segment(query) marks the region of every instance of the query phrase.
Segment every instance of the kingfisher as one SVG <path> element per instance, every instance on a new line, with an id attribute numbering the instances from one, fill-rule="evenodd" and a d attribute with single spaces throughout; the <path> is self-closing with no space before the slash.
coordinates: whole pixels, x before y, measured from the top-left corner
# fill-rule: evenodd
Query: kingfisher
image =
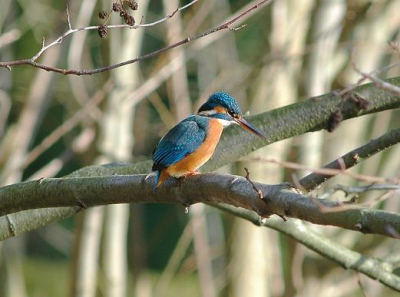
<path id="1" fill-rule="evenodd" d="M 223 129 L 231 124 L 237 124 L 252 133 L 262 138 L 268 139 L 243 118 L 243 114 L 236 100 L 226 92 L 220 91 L 211 95 L 205 103 L 201 106 L 196 114 L 188 117 L 177 124 L 162 137 L 152 154 L 153 163 L 152 170 L 156 172 L 155 189 L 162 185 L 167 178 L 171 176 L 177 178 L 198 174 L 197 170 L 209 160 L 213 154 L 220 139 Z"/>

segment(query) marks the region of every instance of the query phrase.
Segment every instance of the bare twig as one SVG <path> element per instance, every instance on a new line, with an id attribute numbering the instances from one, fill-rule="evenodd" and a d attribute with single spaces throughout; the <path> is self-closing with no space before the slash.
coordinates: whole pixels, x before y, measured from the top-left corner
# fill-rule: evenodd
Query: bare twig
<path id="1" fill-rule="evenodd" d="M 156 25 L 161 23 L 173 17 L 176 13 L 185 9 L 191 6 L 200 0 L 194 0 L 189 3 L 188 4 L 178 8 L 172 12 L 172 13 L 161 19 L 157 21 L 151 23 L 145 24 L 140 25 L 139 27 L 148 27 Z M 128 26 L 128 27 L 132 28 L 129 26 Z"/>
<path id="2" fill-rule="evenodd" d="M 328 207 L 322 203 L 320 202 L 324 197 L 327 198 L 325 194 L 322 196 L 317 198 L 312 196 L 310 198 L 313 203 L 317 206 L 322 213 L 333 213 L 345 211 L 351 209 L 358 209 L 371 208 L 376 204 L 385 200 L 391 197 L 395 193 L 392 191 L 390 191 L 382 195 L 371 201 L 365 203 L 355 204 L 355 197 L 348 201 L 338 202 L 337 201 L 338 205 L 330 207 Z"/>
<path id="3" fill-rule="evenodd" d="M 256 158 L 247 158 L 243 161 L 263 162 L 276 164 L 286 168 L 312 171 L 312 174 L 321 175 L 331 177 L 340 174 L 346 175 L 352 177 L 357 180 L 372 183 L 378 183 L 382 184 L 394 182 L 395 183 L 400 180 L 397 178 L 385 178 L 374 176 L 359 174 L 354 173 L 346 171 L 345 166 L 343 169 L 329 168 L 322 168 L 318 169 L 309 167 L 301 164 L 290 162 L 275 160 L 277 159 L 267 158 L 258 157 Z M 298 181 L 302 186 L 302 179 Z M 342 166 L 338 160 L 339 166 Z"/>
<path id="4" fill-rule="evenodd" d="M 349 193 L 356 194 L 363 193 L 369 191 L 381 191 L 396 190 L 400 190 L 400 185 L 394 184 L 372 184 L 364 186 L 356 186 L 358 187 L 352 186 L 348 186 L 337 184 L 339 185 L 335 185 L 329 192 L 331 194 L 337 191 L 343 191 L 346 195 L 351 194 Z"/>
<path id="5" fill-rule="evenodd" d="M 357 72 L 370 80 L 375 84 L 375 86 L 379 88 L 393 93 L 399 96 L 400 96 L 400 88 L 391 84 L 388 83 L 378 78 L 363 72 L 362 72 L 356 68 L 355 68 Z"/>
<path id="6" fill-rule="evenodd" d="M 345 96 L 355 88 L 359 86 L 369 78 L 365 76 L 363 76 L 354 84 L 347 87 L 343 89 L 340 93 L 341 96 Z M 389 70 L 393 68 L 398 67 L 400 66 L 400 62 L 396 62 L 396 63 L 391 64 L 383 67 L 379 69 L 375 69 L 375 70 L 370 72 L 368 75 L 372 76 Z"/>
<path id="7" fill-rule="evenodd" d="M 338 174 L 345 174 L 354 178 L 370 183 L 381 183 L 379 184 L 391 183 L 396 184 L 398 179 L 395 178 L 392 182 L 385 182 L 384 179 L 347 172 L 341 170 L 343 165 L 340 164 L 339 159 L 343 160 L 346 168 L 350 168 L 358 164 L 362 161 L 371 157 L 377 153 L 382 151 L 400 142 L 400 129 L 394 129 L 371 141 L 351 151 L 342 156 L 338 159 L 331 162 L 325 165 L 324 168 L 314 172 L 304 177 L 300 180 L 300 184 L 309 191 L 314 189 L 328 179 Z M 322 171 L 329 170 L 324 173 Z M 328 172 L 333 169 L 335 171 Z"/>
<path id="8" fill-rule="evenodd" d="M 245 166 L 244 170 L 246 171 L 246 175 L 245 177 L 248 182 L 252 185 L 253 189 L 257 192 L 259 199 L 264 199 L 267 203 L 266 197 L 264 197 L 262 192 L 261 189 L 258 188 L 250 178 L 250 173 L 249 171 Z M 283 221 L 287 221 L 285 217 L 283 215 L 277 214 Z M 269 217 L 269 215 L 265 215 L 260 217 L 264 218 L 264 219 Z"/>
<path id="9" fill-rule="evenodd" d="M 67 21 L 68 25 L 68 29 L 71 30 L 72 30 L 72 26 L 71 23 L 69 9 L 67 4 L 66 9 Z"/>
<path id="10" fill-rule="evenodd" d="M 103 67 L 90 70 L 86 70 L 64 69 L 50 66 L 36 62 L 36 60 L 40 57 L 42 53 L 51 47 L 62 42 L 65 37 L 74 33 L 85 30 L 98 30 L 99 26 L 93 26 L 71 29 L 66 32 L 48 45 L 43 47 L 33 58 L 6 62 L 0 62 L 0 67 L 9 68 L 14 66 L 27 65 L 48 71 L 59 73 L 66 75 L 91 75 L 108 71 L 127 65 L 154 57 L 162 53 L 187 43 L 191 42 L 222 30 L 229 29 L 231 25 L 239 20 L 249 13 L 263 5 L 270 4 L 273 0 L 262 0 L 239 15 L 224 23 L 214 28 L 193 37 L 188 37 L 177 42 L 171 45 L 133 59 Z M 158 22 L 147 24 L 140 24 L 135 26 L 121 25 L 111 25 L 106 27 L 110 29 L 117 28 L 127 28 L 136 29 L 140 27 L 147 27 L 160 23 Z M 168 15 L 164 20 L 164 21 L 170 18 Z M 197 1 L 193 1 L 189 4 L 193 4 Z M 185 6 L 187 9 L 188 5 Z"/>
<path id="11" fill-rule="evenodd" d="M 360 70 L 357 66 L 354 57 L 355 59 L 355 50 L 352 51 L 351 59 L 352 65 L 354 70 L 358 73 L 364 78 L 368 79 L 372 81 L 376 87 L 380 88 L 380 89 L 388 91 L 400 96 L 400 88 L 382 80 L 376 77 L 375 77 L 371 74 L 365 73 Z"/>
<path id="12" fill-rule="evenodd" d="M 400 46 L 399 42 L 389 41 L 388 42 L 389 47 L 397 53 L 398 57 L 399 59 L 400 57 Z"/>
<path id="13" fill-rule="evenodd" d="M 58 44 L 61 44 L 64 38 L 70 35 L 81 31 L 92 30 L 98 30 L 99 26 L 91 26 L 76 28 L 72 28 L 69 10 L 68 6 L 66 6 L 66 10 L 68 29 L 66 32 L 50 43 L 46 47 L 45 43 L 45 39 L 43 37 L 42 47 L 40 51 L 34 56 L 30 59 L 19 60 L 15 61 L 5 62 L 0 62 L 0 67 L 10 68 L 11 66 L 28 65 L 49 71 L 53 71 L 59 73 L 67 74 L 86 75 L 82 73 L 63 73 L 68 70 L 48 66 L 41 64 L 35 62 L 45 51 L 54 46 Z M 130 26 L 126 24 L 116 25 L 108 25 L 107 27 L 108 29 L 123 28 L 137 29 L 143 27 L 149 27 L 154 26 L 163 22 L 173 17 L 177 11 L 183 10 L 189 7 L 193 4 L 199 0 L 195 0 L 180 8 L 179 8 L 171 14 L 157 21 L 145 24 L 140 23 L 140 24 L 134 26 Z"/>
<path id="14" fill-rule="evenodd" d="M 263 194 L 261 190 L 257 188 L 253 181 L 250 178 L 250 173 L 249 171 L 245 166 L 244 170 L 246 171 L 246 175 L 245 177 L 247 181 L 251 184 L 253 188 L 257 193 L 259 198 L 262 199 L 264 198 Z"/>
<path id="15" fill-rule="evenodd" d="M 247 26 L 247 24 L 244 24 L 238 27 L 229 27 L 229 30 L 233 31 L 237 31 Z"/>

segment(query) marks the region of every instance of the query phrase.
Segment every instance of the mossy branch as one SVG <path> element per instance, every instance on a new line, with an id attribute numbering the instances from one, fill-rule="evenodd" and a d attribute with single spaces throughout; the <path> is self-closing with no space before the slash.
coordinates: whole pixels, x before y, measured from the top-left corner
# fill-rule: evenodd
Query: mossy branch
<path id="1" fill-rule="evenodd" d="M 253 223 L 258 226 L 264 226 L 278 231 L 291 237 L 308 248 L 340 265 L 344 268 L 353 270 L 364 274 L 399 292 L 400 290 L 400 277 L 393 272 L 396 267 L 393 263 L 380 259 L 364 255 L 347 248 L 339 244 L 333 240 L 331 240 L 316 232 L 310 228 L 300 220 L 292 219 L 288 219 L 284 224 L 280 218 L 273 218 L 261 221 L 255 213 L 244 209 L 238 209 L 228 205 L 220 205 L 212 205 L 221 210 L 240 217 Z"/>
<path id="2" fill-rule="evenodd" d="M 0 188 L 0 194 L 2 201 L 0 208 L 0 216 L 24 210 L 53 207 L 79 206 L 83 208 L 101 205 L 124 203 L 180 203 L 188 206 L 199 202 L 222 203 L 242 207 L 254 211 L 262 217 L 267 217 L 272 214 L 297 218 L 317 224 L 337 226 L 346 229 L 395 237 L 400 233 L 400 215 L 388 212 L 354 206 L 349 207 L 330 200 L 320 199 L 316 200 L 301 194 L 296 189 L 289 185 L 267 185 L 254 182 L 254 186 L 262 192 L 264 199 L 260 199 L 253 186 L 249 181 L 242 177 L 231 175 L 210 173 L 189 177 L 180 182 L 172 179 L 155 191 L 153 187 L 154 183 L 154 175 L 130 175 L 99 177 L 62 178 L 52 178 L 20 183 Z"/>

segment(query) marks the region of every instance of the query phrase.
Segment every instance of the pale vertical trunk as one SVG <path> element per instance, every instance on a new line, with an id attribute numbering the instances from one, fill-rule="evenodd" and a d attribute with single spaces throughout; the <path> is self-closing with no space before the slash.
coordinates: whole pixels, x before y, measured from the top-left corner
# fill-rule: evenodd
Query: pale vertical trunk
<path id="1" fill-rule="evenodd" d="M 93 66 L 90 59 L 85 59 L 84 53 L 87 53 L 87 43 L 85 42 L 90 31 L 83 31 L 78 34 L 74 34 L 71 38 L 71 45 L 68 52 L 68 64 L 70 69 L 87 69 L 93 68 Z M 90 76 L 83 77 L 72 75 L 68 76 L 71 87 L 71 92 L 75 101 L 82 107 L 90 98 L 90 92 L 89 87 L 93 88 L 92 84 L 92 77 Z M 75 22 L 73 18 L 71 21 L 73 27 L 83 27 L 91 25 L 92 18 L 97 0 L 85 0 L 80 3 L 76 2 L 70 4 L 73 5 L 78 5 L 79 12 Z M 98 118 L 100 114 L 96 105 L 93 109 L 89 110 L 88 116 L 94 119 Z"/>
<path id="2" fill-rule="evenodd" d="M 177 121 L 179 121 L 188 116 L 191 112 L 191 107 L 187 77 L 187 73 L 183 47 L 179 47 L 168 52 L 169 60 L 177 59 L 177 62 L 185 66 L 177 69 L 172 75 L 168 84 L 168 96 Z M 181 14 L 178 13 L 175 17 L 171 18 L 166 25 L 167 37 L 167 44 L 169 45 L 182 39 L 183 38 L 182 27 Z M 166 15 L 170 14 L 180 6 L 180 2 L 177 0 L 163 0 L 164 10 Z"/>
<path id="3" fill-rule="evenodd" d="M 306 96 L 311 97 L 320 95 L 329 92 L 333 81 L 336 77 L 339 69 L 337 61 L 334 59 L 338 46 L 338 42 L 342 32 L 342 28 L 341 24 L 346 14 L 346 1 L 343 0 L 339 1 L 325 1 L 319 2 L 314 16 L 314 21 L 310 29 L 311 33 L 311 48 L 305 68 L 307 71 L 307 77 L 305 82 Z M 323 161 L 323 152 L 330 149 L 330 141 L 325 141 L 323 133 L 319 132 L 317 133 L 310 133 L 300 136 L 301 144 L 300 150 L 299 163 L 311 168 L 319 168 Z M 317 294 L 325 293 L 327 288 L 319 285 L 311 286 L 307 284 L 297 282 L 297 289 L 304 294 Z M 306 255 L 308 256 L 312 253 L 302 247 L 298 246 L 296 250 L 297 260 L 303 262 Z M 295 272 L 302 277 L 302 270 Z M 302 172 L 300 176 L 303 176 L 310 172 Z"/>
<path id="4" fill-rule="evenodd" d="M 226 91 L 226 87 L 232 87 L 235 91 L 235 97 L 246 110 L 247 106 L 246 97 L 246 90 L 243 88 L 235 88 L 235 85 L 230 84 L 229 81 L 237 79 L 237 75 L 235 78 L 234 70 L 239 68 L 240 73 L 239 77 L 244 77 L 244 71 L 245 69 L 241 64 L 235 39 L 235 34 L 228 34 L 217 41 L 212 47 L 215 52 L 216 60 L 220 72 L 220 76 L 227 75 L 228 79 L 224 83 L 221 89 Z M 229 1 L 225 0 L 214 1 L 213 11 L 212 15 L 213 25 L 217 26 L 223 22 L 231 13 Z"/>
<path id="5" fill-rule="evenodd" d="M 95 297 L 96 295 L 98 271 L 99 263 L 98 263 L 100 248 L 99 250 L 102 230 L 102 225 L 104 214 L 104 207 L 94 207 L 86 210 L 81 219 L 77 227 L 78 234 L 75 249 L 75 261 L 73 271 L 73 280 L 71 294 L 72 297 Z"/>
<path id="6" fill-rule="evenodd" d="M 54 77 L 54 73 L 48 72 L 38 71 L 31 86 L 30 93 L 23 109 L 14 129 L 10 129 L 8 133 L 12 133 L 13 135 L 8 134 L 6 138 L 9 143 L 3 144 L 7 149 L 8 156 L 2 156 L 7 160 L 1 173 L 1 177 L 0 184 L 5 185 L 22 181 L 23 169 L 22 165 L 25 160 L 30 145 L 36 135 L 36 131 L 41 121 L 44 110 L 47 108 L 48 100 L 48 94 L 51 87 L 51 83 Z M 5 257 L 6 266 L 10 267 L 7 276 L 7 297 L 15 296 L 22 297 L 26 296 L 21 260 L 22 256 L 22 249 L 13 249 L 12 255 Z M 58 60 L 62 48 L 58 48 L 50 54 L 43 55 L 44 63 L 53 64 Z M 24 237 L 19 237 L 14 240 L 14 245 L 17 241 L 19 245 L 24 245 Z M 5 241 L 5 245 L 12 244 Z M 5 247 L 4 252 L 8 251 Z"/>
<path id="7" fill-rule="evenodd" d="M 23 164 L 30 145 L 36 134 L 36 131 L 41 121 L 43 113 L 47 107 L 49 89 L 51 89 L 54 73 L 50 72 L 46 72 L 38 70 L 31 87 L 29 96 L 28 96 L 23 109 L 14 129 L 9 130 L 9 133 L 13 133 L 13 136 L 7 135 L 7 139 L 12 142 L 6 145 L 10 156 L 3 156 L 7 161 L 1 174 L 1 184 L 5 185 L 21 181 L 23 172 Z M 43 61 L 47 65 L 56 64 L 62 49 L 59 47 L 54 49 L 51 53 L 44 54 Z"/>
<path id="8" fill-rule="evenodd" d="M 232 82 L 236 79 L 234 71 L 240 67 L 234 34 L 228 34 L 216 42 L 200 51 L 197 59 L 198 63 L 198 76 L 200 95 L 196 103 L 196 107 L 203 103 L 212 93 L 218 90 L 224 90 L 230 92 L 232 88 L 236 90 L 232 95 L 237 98 L 242 105 L 246 105 L 245 89 L 235 89 Z M 208 294 L 216 295 L 227 282 L 226 263 L 226 256 L 224 252 L 218 257 L 211 257 L 209 246 L 224 246 L 225 236 L 220 214 L 207 208 L 202 208 L 207 211 L 207 216 L 202 219 L 193 215 L 192 224 L 201 228 L 202 222 L 207 227 L 203 232 L 207 237 L 208 241 L 202 240 L 207 244 L 208 262 L 208 266 L 201 264 L 202 258 L 206 259 L 206 253 L 200 250 L 201 246 L 197 244 L 200 248 L 196 248 L 196 252 L 200 252 L 197 261 L 211 277 L 211 284 L 212 288 L 208 288 Z M 223 0 L 219 1 L 212 1 L 206 4 L 210 7 L 212 24 L 216 26 L 219 24 L 231 14 L 231 9 L 229 1 Z M 231 172 L 231 166 L 220 168 L 219 172 Z M 199 232 L 194 232 L 194 241 Z M 203 295 L 207 293 L 203 288 Z"/>
<path id="9" fill-rule="evenodd" d="M 194 231 L 194 225 L 193 227 L 194 220 L 191 220 L 191 222 L 185 226 L 185 228 L 180 238 L 177 243 L 173 253 L 170 258 L 167 264 L 155 286 L 154 292 L 154 296 L 160 296 L 167 295 L 168 291 L 168 288 L 171 284 L 183 258 L 184 258 L 191 243 L 193 239 Z"/>
<path id="10" fill-rule="evenodd" d="M 3 249 L 0 251 L 4 253 L 5 257 L 3 259 L 5 266 L 6 280 L 4 288 L 0 288 L 0 295 L 10 297 L 23 297 L 27 296 L 25 289 L 25 282 L 23 270 L 23 265 L 25 241 L 25 237 L 21 238 L 13 238 L 9 240 L 4 244 L 2 244 Z"/>
<path id="11" fill-rule="evenodd" d="M 193 236 L 195 254 L 199 277 L 201 292 L 202 296 L 207 297 L 217 296 L 214 281 L 212 267 L 212 260 L 210 254 L 207 228 L 207 224 L 204 205 L 196 205 L 190 208 L 191 221 L 194 229 Z M 175 115 L 177 121 L 181 120 L 191 114 L 191 104 L 189 94 L 189 88 L 187 78 L 187 73 L 184 54 L 184 48 L 178 48 L 169 52 L 169 60 L 176 60 L 184 66 L 174 71 L 168 84 L 168 94 L 171 104 L 171 108 Z M 167 33 L 167 44 L 171 44 L 181 39 L 183 35 L 182 31 L 182 22 L 179 14 L 172 18 L 166 27 Z M 165 12 L 167 14 L 179 7 L 179 0 L 163 0 Z"/>
<path id="12" fill-rule="evenodd" d="M 359 22 L 354 29 L 353 38 L 355 45 L 354 61 L 359 69 L 365 72 L 370 72 L 382 66 L 385 53 L 382 49 L 397 31 L 400 18 L 397 12 L 400 8 L 400 2 L 396 1 L 389 2 L 375 2 L 367 11 L 363 20 Z M 383 130 L 376 127 L 372 130 L 375 135 L 369 135 L 365 128 L 370 126 L 375 117 L 376 124 L 381 124 L 378 116 L 362 117 L 352 120 L 353 124 L 347 123 L 343 123 L 343 129 L 338 129 L 330 141 L 330 149 L 327 153 L 327 159 L 333 159 L 346 152 L 360 145 L 366 141 L 365 137 L 373 137 L 380 136 L 378 132 Z M 356 83 L 360 77 L 353 68 L 351 61 L 348 61 L 348 64 L 343 74 L 342 85 L 350 85 Z M 377 174 L 378 164 L 381 162 L 382 154 L 378 154 L 372 161 L 369 166 L 365 166 L 366 169 L 365 174 Z M 330 183 L 344 183 L 344 177 L 339 176 Z M 391 112 L 388 112 L 385 117 L 389 119 Z M 359 166 L 353 170 L 359 170 L 364 166 Z M 348 128 L 350 124 L 352 128 Z"/>
<path id="13" fill-rule="evenodd" d="M 382 49 L 391 38 L 398 32 L 399 16 L 396 12 L 400 9 L 400 4 L 397 0 L 390 2 L 377 2 L 372 4 L 354 28 L 351 36 L 355 51 L 354 60 L 358 68 L 366 72 L 372 71 L 381 67 L 386 53 Z M 361 117 L 342 124 L 332 134 L 326 135 L 323 148 L 324 154 L 324 163 L 336 158 L 368 141 L 371 137 L 375 137 L 388 130 L 391 112 L 384 112 L 373 116 Z M 341 69 L 343 62 L 347 62 L 347 67 L 339 77 L 341 85 L 345 86 L 355 84 L 361 76 L 354 71 L 351 60 L 346 60 L 349 56 L 350 48 L 345 48 L 345 52 L 337 48 L 331 53 L 336 52 L 327 58 L 330 53 L 330 47 L 328 43 L 324 50 L 316 48 L 312 53 L 310 62 L 317 61 L 325 56 L 326 62 L 319 61 L 321 66 L 316 66 L 313 74 L 315 83 L 321 85 L 324 76 L 329 84 L 332 78 L 337 77 L 337 71 Z M 343 19 L 345 13 L 346 1 L 324 1 L 317 13 L 321 14 L 318 22 L 316 22 L 313 28 L 315 32 L 320 32 L 317 41 L 317 46 L 329 40 L 335 41 L 336 30 L 341 28 L 340 16 L 336 22 L 332 20 L 331 26 L 324 27 L 334 15 L 335 11 L 340 13 Z M 304 290 L 298 296 L 318 296 L 322 294 L 334 296 L 347 296 L 345 289 L 337 290 L 344 287 L 349 278 L 341 275 L 343 273 L 341 269 L 337 269 L 336 282 L 332 283 L 333 274 L 328 274 L 323 278 L 306 278 Z M 325 233 L 335 237 L 338 242 L 349 247 L 359 245 L 359 239 L 363 238 L 363 234 L 355 234 L 336 229 L 324 229 Z M 383 176 L 382 172 L 378 172 L 380 165 L 382 161 L 382 153 L 369 160 L 364 164 L 353 169 L 362 173 Z M 380 296 L 382 287 L 379 283 L 361 279 L 367 296 Z M 348 185 L 349 179 L 343 176 L 338 176 L 331 180 L 325 187 L 343 183 Z M 353 288 L 358 279 L 353 278 L 347 288 Z M 387 176 L 398 174 L 398 164 L 392 173 L 387 172 Z M 309 95 L 316 95 L 330 91 L 323 89 Z M 391 165 L 396 158 L 389 157 Z M 391 210 L 398 207 L 392 205 Z M 375 198 L 377 193 L 371 193 Z M 307 251 L 308 257 L 312 254 Z M 337 193 L 334 198 L 339 198 Z"/>
<path id="14" fill-rule="evenodd" d="M 231 280 L 231 284 L 232 296 L 238 297 L 243 296 L 270 296 L 270 285 L 271 281 L 268 277 L 271 275 L 269 269 L 277 263 L 270 258 L 271 254 L 269 247 L 275 243 L 275 240 L 268 242 L 271 237 L 268 229 L 254 227 L 251 223 L 241 220 L 235 220 L 235 225 L 232 231 L 233 235 L 232 253 L 233 257 L 229 266 L 229 272 Z M 282 286 L 281 281 L 277 285 Z M 274 269 L 278 268 L 274 266 Z"/>
<path id="15" fill-rule="evenodd" d="M 19 117 L 13 128 L 8 130 L 1 142 L 1 146 L 0 157 L 4 163 L 2 172 L 0 172 L 0 185 L 4 185 L 21 182 L 23 174 L 23 169 L 22 165 L 25 160 L 27 153 L 42 119 L 43 114 L 47 107 L 49 100 L 49 94 L 55 74 L 50 72 L 45 72 L 38 70 L 36 73 L 27 98 Z M 1 251 L 4 255 L 4 263 L 6 268 L 6 276 L 5 287 L 3 292 L 5 297 L 22 297 L 26 296 L 23 271 L 22 267 L 23 251 L 25 244 L 24 236 L 0 244 L 3 245 Z M 59 47 L 50 54 L 49 53 L 42 55 L 43 63 L 52 64 L 56 64 L 61 52 L 62 48 Z M 10 1 L 4 1 L 0 15 L 0 28 L 6 22 L 6 18 L 10 18 L 8 7 L 14 4 Z M 1 87 L 6 88 L 11 86 L 12 82 L 8 74 L 2 79 Z M 0 115 L 5 115 L 7 108 L 7 96 L 3 96 Z M 12 51 L 6 60 L 13 60 Z M 7 118 L 0 120 L 5 122 Z M 2 134 L 0 130 L 0 137 L 4 136 Z"/>
<path id="16" fill-rule="evenodd" d="M 99 262 L 99 256 L 104 213 L 104 207 L 97 207 L 95 208 L 86 210 L 79 219 L 79 223 L 75 231 L 76 238 L 75 240 L 74 259 L 72 274 L 71 296 L 76 297 L 96 297 Z M 77 69 L 84 68 L 81 58 L 84 50 L 84 46 L 88 33 L 85 31 L 81 34 L 72 36 L 71 46 L 68 53 L 68 63 L 70 68 Z M 97 0 L 85 0 L 77 8 L 79 11 L 77 19 L 73 25 L 83 27 L 89 25 Z M 89 98 L 87 87 L 84 79 L 71 76 L 69 78 L 73 97 L 79 104 L 83 105 Z"/>
<path id="17" fill-rule="evenodd" d="M 133 105 L 128 108 L 124 107 L 122 103 L 130 92 L 138 86 L 139 78 L 139 64 L 133 64 L 114 70 L 111 74 L 117 87 L 113 90 L 108 99 L 101 127 L 101 135 L 99 144 L 100 150 L 103 155 L 98 162 L 105 163 L 112 161 L 128 161 L 132 159 L 132 154 L 134 142 L 133 131 L 134 116 L 135 106 Z M 122 205 L 113 205 L 107 206 L 104 229 L 103 253 L 102 255 L 104 284 L 102 286 L 104 289 L 103 296 L 114 297 L 123 297 L 127 295 L 127 279 L 128 275 L 127 254 L 127 236 L 129 216 L 129 204 Z M 141 48 L 144 30 L 128 30 L 115 30 L 109 33 L 110 43 L 110 62 L 115 63 L 130 59 L 140 55 Z M 141 16 L 146 14 L 148 1 L 139 1 L 139 11 L 130 12 L 135 17 L 136 22 L 140 22 Z M 120 22 L 120 17 L 113 12 L 111 20 L 115 23 Z M 103 1 L 104 5 L 110 5 L 108 1 Z"/>
<path id="18" fill-rule="evenodd" d="M 365 45 L 361 48 L 357 47 L 356 56 L 357 65 L 362 71 L 367 72 L 386 65 L 390 63 L 386 59 L 387 52 L 383 51 L 387 41 L 392 40 L 394 36 L 399 36 L 400 15 L 396 13 L 400 8 L 400 1 L 392 1 L 391 3 L 387 3 L 384 8 L 382 6 L 375 6 L 379 13 L 375 16 L 368 23 L 364 33 L 362 29 L 358 28 L 358 34 L 368 35 L 369 39 Z M 389 150 L 383 154 L 379 154 L 368 160 L 368 165 L 361 166 L 363 174 L 381 176 L 399 176 L 400 160 L 400 150 L 398 146 Z M 390 124 L 396 115 L 396 111 L 383 111 L 375 115 L 373 124 L 369 138 L 374 138 L 381 135 L 390 129 Z M 386 201 L 383 207 L 389 211 L 400 208 L 400 201 L 398 193 Z M 370 296 L 377 296 L 381 293 L 377 292 L 382 288 L 371 282 L 367 282 L 370 284 Z M 370 192 L 363 195 L 365 200 L 370 201 L 376 199 L 376 193 Z M 399 74 L 398 68 L 394 68 L 392 73 L 388 72 L 387 77 L 392 77 Z M 391 62 L 398 62 L 398 55 L 393 52 L 393 57 Z"/>
<path id="19" fill-rule="evenodd" d="M 383 4 L 376 4 L 370 8 L 369 13 L 371 15 L 363 24 L 356 28 L 354 39 L 363 41 L 360 46 L 356 46 L 355 61 L 359 69 L 365 72 L 372 71 L 387 64 L 384 60 L 387 53 L 380 49 L 384 48 L 389 40 L 399 32 L 400 16 L 397 12 L 400 8 L 400 1 L 393 1 L 383 7 Z M 371 131 L 371 135 L 366 136 L 374 138 L 379 136 L 388 130 L 393 111 L 387 111 L 375 115 L 370 121 L 374 121 Z M 396 158 L 384 158 L 390 162 L 387 162 L 383 159 L 383 154 L 379 154 L 367 162 L 369 166 L 363 166 L 363 173 L 370 175 L 381 175 L 380 169 L 395 163 Z M 347 83 L 353 83 L 360 77 L 352 69 L 349 64 L 345 78 Z M 365 127 L 370 123 L 366 120 L 357 126 L 365 131 Z M 391 175 L 398 174 L 395 169 Z M 364 136 L 368 133 L 361 133 L 360 137 Z M 383 162 L 387 163 L 383 166 L 379 164 Z"/>
<path id="20" fill-rule="evenodd" d="M 317 96 L 331 91 L 331 85 L 337 74 L 338 69 L 335 64 L 334 56 L 342 30 L 341 24 L 345 16 L 346 10 L 346 1 L 321 1 L 315 13 L 315 21 L 311 30 L 311 36 L 312 48 L 309 56 L 307 68 L 308 72 L 306 83 L 306 92 L 307 97 Z M 304 164 L 308 167 L 313 168 L 317 168 L 321 167 L 324 138 L 322 133 L 308 133 L 300 137 L 301 141 L 300 158 L 299 163 Z M 302 175 L 307 174 L 304 171 Z"/>
<path id="21" fill-rule="evenodd" d="M 355 45 L 354 61 L 359 69 L 364 72 L 370 72 L 388 64 L 386 58 L 387 52 L 384 50 L 387 46 L 387 41 L 392 39 L 399 31 L 400 17 L 398 13 L 400 6 L 400 1 L 378 2 L 372 4 L 366 12 L 364 18 L 357 25 L 354 29 L 353 38 Z M 343 123 L 343 129 L 339 129 L 335 138 L 330 142 L 331 148 L 331 159 L 336 157 L 342 153 L 352 149 L 366 142 L 370 139 L 378 136 L 387 131 L 388 123 L 392 115 L 392 110 L 372 116 L 358 118 L 352 121 L 354 123 Z M 398 176 L 399 161 L 398 154 L 395 152 L 392 156 L 388 155 L 383 159 L 384 154 L 379 154 L 361 166 L 358 166 L 352 170 L 365 174 L 383 176 Z M 356 73 L 350 61 L 343 75 L 342 85 L 350 85 L 355 83 L 360 79 L 360 75 Z M 338 242 L 342 243 L 349 247 L 357 245 L 362 237 L 359 233 L 354 235 L 345 232 L 341 232 L 343 236 L 337 237 Z M 378 296 L 382 294 L 382 287 L 377 283 L 363 279 L 364 289 L 367 296 Z M 393 204 L 395 197 L 390 199 L 385 206 L 390 210 L 397 209 L 398 205 Z M 363 199 L 368 200 L 372 200 L 377 197 L 377 193 L 370 192 L 363 195 Z M 343 176 L 335 179 L 332 183 L 347 183 Z M 393 168 L 390 173 L 389 168 Z M 380 171 L 382 167 L 384 170 Z"/>
<path id="22" fill-rule="evenodd" d="M 278 234 L 274 231 L 262 229 L 242 221 L 237 221 L 237 238 L 241 240 L 236 243 L 238 250 L 245 250 L 241 253 L 234 253 L 241 258 L 241 265 L 236 265 L 241 268 L 235 270 L 237 279 L 235 296 L 243 296 L 244 292 L 251 290 L 253 296 L 272 296 L 282 294 L 284 289 L 282 265 Z M 272 26 L 270 35 L 271 55 L 290 56 L 303 52 L 304 48 L 311 10 L 313 6 L 313 1 L 303 1 L 302 5 L 298 5 L 298 1 L 277 1 L 272 4 Z M 297 93 L 301 63 L 301 59 L 291 59 L 283 63 L 279 61 L 274 61 L 263 68 L 257 80 L 251 109 L 258 113 L 264 110 L 268 110 L 295 102 Z M 268 183 L 278 183 L 283 181 L 283 169 L 260 162 L 256 163 L 251 162 L 244 165 L 249 168 L 251 179 Z M 281 141 L 260 150 L 252 154 L 253 157 L 272 158 L 280 160 L 285 160 L 291 141 Z"/>
<path id="23" fill-rule="evenodd" d="M 213 274 L 209 243 L 208 238 L 207 223 L 205 213 L 205 206 L 202 204 L 197 204 L 190 208 L 191 220 L 193 231 L 193 238 L 195 251 L 196 263 L 198 269 L 199 275 L 201 292 L 201 296 L 206 297 L 216 297 L 217 295 L 215 283 Z"/>

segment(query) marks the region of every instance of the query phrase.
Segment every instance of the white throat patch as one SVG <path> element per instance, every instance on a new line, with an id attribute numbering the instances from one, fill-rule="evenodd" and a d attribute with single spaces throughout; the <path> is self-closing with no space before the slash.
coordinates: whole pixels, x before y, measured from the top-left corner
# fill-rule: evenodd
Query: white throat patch
<path id="1" fill-rule="evenodd" d="M 235 122 L 233 122 L 221 119 L 217 119 L 222 125 L 223 127 L 227 127 L 233 123 Z"/>

